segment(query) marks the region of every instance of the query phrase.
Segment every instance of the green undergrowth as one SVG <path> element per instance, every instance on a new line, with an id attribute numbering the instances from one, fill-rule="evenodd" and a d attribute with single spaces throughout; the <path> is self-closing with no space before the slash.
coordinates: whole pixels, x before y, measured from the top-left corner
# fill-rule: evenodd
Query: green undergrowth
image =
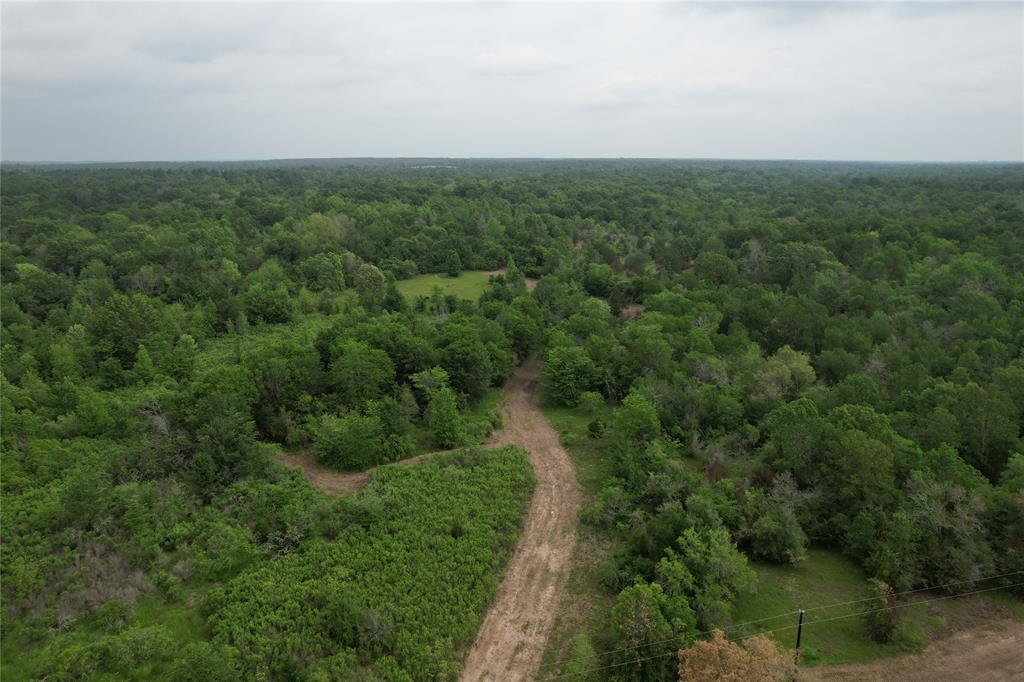
<path id="1" fill-rule="evenodd" d="M 193 580 L 160 597 L 154 587 L 130 607 L 114 600 L 56 632 L 40 629 L 28 615 L 3 619 L 2 679 L 181 680 L 304 679 L 429 680 L 454 678 L 497 589 L 505 565 L 518 537 L 535 480 L 523 450 L 511 446 L 493 450 L 474 448 L 439 454 L 414 467 L 384 467 L 376 471 L 370 484 L 354 496 L 330 501 L 295 475 L 288 479 L 325 504 L 322 531 L 290 549 L 251 553 L 245 568 L 216 582 Z M 253 493 L 266 489 L 266 483 L 252 482 Z"/>
<path id="2" fill-rule="evenodd" d="M 500 388 L 491 387 L 487 389 L 482 397 L 474 404 L 461 411 L 462 416 L 467 427 L 467 431 L 471 436 L 468 440 L 468 445 L 481 445 L 493 429 L 492 414 L 499 410 L 502 393 Z M 429 429 L 421 423 L 414 423 L 412 427 L 410 433 L 414 446 L 408 456 L 413 457 L 431 453 L 439 450 Z"/>
<path id="3" fill-rule="evenodd" d="M 594 410 L 586 410 L 580 407 L 568 407 L 555 405 L 551 400 L 543 399 L 541 410 L 559 434 L 562 442 L 575 463 L 577 478 L 586 497 L 591 498 L 599 492 L 605 480 L 611 475 L 612 467 L 611 457 L 607 456 L 604 440 L 592 436 L 589 430 L 590 424 L 596 420 L 606 423 L 610 420 L 611 408 L 605 404 Z"/>
<path id="4" fill-rule="evenodd" d="M 56 679 L 175 679 L 175 666 L 167 655 L 156 655 L 137 660 L 137 655 L 155 647 L 168 647 L 175 652 L 204 641 L 208 635 L 207 625 L 199 610 L 185 601 L 168 603 L 156 595 L 142 597 L 133 607 L 122 606 L 119 602 L 111 602 L 68 630 L 53 634 L 47 641 L 40 640 L 31 623 L 24 619 L 5 618 L 0 677 L 5 680 Z"/>
<path id="5" fill-rule="evenodd" d="M 312 348 L 319 334 L 345 317 L 341 314 L 329 315 L 315 313 L 302 316 L 288 323 L 276 324 L 254 325 L 243 334 L 215 338 L 205 342 L 195 360 L 196 370 L 210 370 L 239 363 L 248 354 L 276 344 L 291 344 Z"/>
<path id="6" fill-rule="evenodd" d="M 418 467 L 383 467 L 344 510 L 349 521 L 334 539 L 315 542 L 299 553 L 286 555 L 246 572 L 209 596 L 208 605 L 214 640 L 237 648 L 246 675 L 280 677 L 297 668 L 319 679 L 347 679 L 370 667 L 388 679 L 443 680 L 457 673 L 463 652 L 471 643 L 500 581 L 501 571 L 516 542 L 534 479 L 523 450 L 510 446 L 492 451 L 472 449 L 438 455 Z"/>

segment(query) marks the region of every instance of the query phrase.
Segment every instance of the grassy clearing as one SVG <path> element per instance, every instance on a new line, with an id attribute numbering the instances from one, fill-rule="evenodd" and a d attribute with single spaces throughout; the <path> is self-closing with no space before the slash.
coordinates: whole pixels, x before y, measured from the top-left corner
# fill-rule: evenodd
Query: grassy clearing
<path id="1" fill-rule="evenodd" d="M 806 613 L 801 648 L 801 660 L 805 665 L 863 662 L 922 649 L 932 638 L 963 623 L 972 622 L 996 615 L 1024 617 L 1024 605 L 1007 594 L 992 592 L 973 597 L 905 606 L 899 609 L 900 621 L 895 640 L 887 645 L 871 641 L 864 615 L 855 615 L 871 607 L 869 602 L 826 608 L 819 607 L 868 598 L 867 577 L 856 564 L 839 554 L 828 550 L 811 549 L 806 560 L 795 567 L 755 563 L 759 581 L 757 593 L 738 600 L 734 609 L 734 623 L 772 618 L 754 625 L 735 628 L 729 634 L 732 638 L 774 630 L 770 635 L 786 648 L 794 648 L 798 608 L 815 609 Z M 906 604 L 946 596 L 940 593 L 921 592 L 910 596 Z M 813 621 L 836 618 L 816 625 Z"/>
<path id="2" fill-rule="evenodd" d="M 576 466 L 578 479 L 588 502 L 599 492 L 604 481 L 611 476 L 613 463 L 607 452 L 603 440 L 591 438 L 587 427 L 594 419 L 599 418 L 609 423 L 612 407 L 605 405 L 595 412 L 588 412 L 577 407 L 573 408 L 553 405 L 546 399 L 542 401 L 541 410 L 561 436 L 561 441 L 573 459 Z"/>
<path id="3" fill-rule="evenodd" d="M 477 300 L 487 287 L 489 279 L 493 272 L 489 271 L 464 271 L 457 277 L 453 278 L 441 273 L 434 273 L 419 275 L 409 279 L 397 281 L 396 285 L 400 293 L 408 299 L 413 300 L 419 296 L 430 296 L 435 286 L 441 288 L 444 292 L 464 299 Z"/>
<path id="4" fill-rule="evenodd" d="M 793 612 L 801 608 L 814 609 L 825 605 L 868 598 L 867 577 L 857 565 L 837 553 L 812 549 L 804 562 L 795 566 L 781 566 L 758 563 L 754 564 L 759 580 L 756 594 L 739 599 L 734 608 L 734 622 L 738 623 L 771 618 L 756 625 L 737 628 L 729 632 L 732 638 L 764 631 L 785 628 L 770 635 L 783 645 L 791 649 L 795 643 L 797 617 Z M 916 624 L 900 635 L 904 645 L 896 644 L 883 645 L 871 641 L 864 617 L 843 618 L 814 626 L 813 621 L 860 612 L 866 608 L 864 603 L 841 607 L 811 611 L 805 617 L 802 646 L 802 661 L 809 664 L 864 661 L 901 652 L 923 642 L 923 634 Z M 904 613 L 905 621 L 915 622 L 919 613 Z M 792 614 L 776 618 L 771 617 L 788 612 Z"/>

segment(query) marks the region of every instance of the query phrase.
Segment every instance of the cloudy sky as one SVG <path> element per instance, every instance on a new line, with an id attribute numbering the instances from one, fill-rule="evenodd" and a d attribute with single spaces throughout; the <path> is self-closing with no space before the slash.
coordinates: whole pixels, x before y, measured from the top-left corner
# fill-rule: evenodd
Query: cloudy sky
<path id="1" fill-rule="evenodd" d="M 2 159 L 28 161 L 237 159 L 357 156 L 676 157 L 919 160 L 1021 160 L 1024 153 L 1024 5 L 1019 3 L 641 4 L 180 3 L 3 3 L 2 12 Z"/>

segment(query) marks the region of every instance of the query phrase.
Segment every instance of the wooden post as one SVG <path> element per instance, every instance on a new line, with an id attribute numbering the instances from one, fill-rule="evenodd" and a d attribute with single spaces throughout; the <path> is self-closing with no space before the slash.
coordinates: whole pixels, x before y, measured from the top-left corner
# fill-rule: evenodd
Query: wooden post
<path id="1" fill-rule="evenodd" d="M 797 664 L 799 664 L 801 640 L 803 619 L 805 611 L 800 608 L 799 613 L 798 626 L 796 639 L 795 652 L 795 659 Z"/>

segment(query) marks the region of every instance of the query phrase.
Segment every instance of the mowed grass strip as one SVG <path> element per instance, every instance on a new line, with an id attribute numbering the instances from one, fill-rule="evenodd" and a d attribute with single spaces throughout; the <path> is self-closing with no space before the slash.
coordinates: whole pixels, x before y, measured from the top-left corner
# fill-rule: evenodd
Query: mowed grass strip
<path id="1" fill-rule="evenodd" d="M 397 281 L 396 285 L 400 293 L 411 301 L 420 296 L 430 296 L 433 292 L 435 286 L 441 288 L 444 293 L 471 300 L 477 300 L 487 287 L 489 279 L 495 272 L 489 271 L 464 271 L 457 277 L 451 277 L 442 273 L 432 273 L 420 275 L 409 279 Z"/>

